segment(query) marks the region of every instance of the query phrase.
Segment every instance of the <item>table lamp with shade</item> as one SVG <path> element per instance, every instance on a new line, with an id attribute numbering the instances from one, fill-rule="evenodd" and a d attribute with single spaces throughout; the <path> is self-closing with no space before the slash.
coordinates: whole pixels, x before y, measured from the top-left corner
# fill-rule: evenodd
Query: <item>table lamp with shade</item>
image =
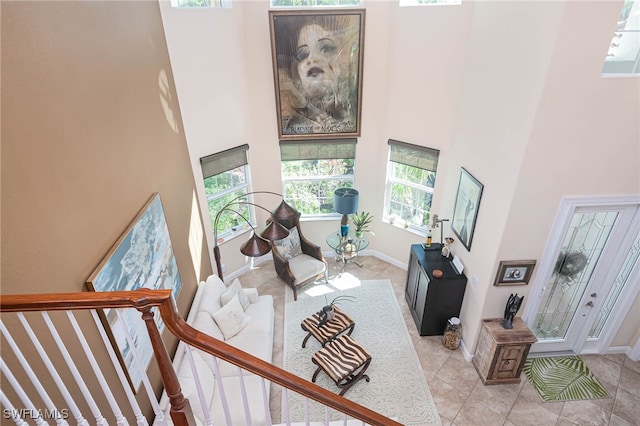
<path id="1" fill-rule="evenodd" d="M 341 223 L 341 237 L 346 238 L 349 231 L 348 214 L 357 213 L 359 192 L 353 188 L 339 188 L 334 191 L 334 210 L 338 213 L 342 214 Z"/>

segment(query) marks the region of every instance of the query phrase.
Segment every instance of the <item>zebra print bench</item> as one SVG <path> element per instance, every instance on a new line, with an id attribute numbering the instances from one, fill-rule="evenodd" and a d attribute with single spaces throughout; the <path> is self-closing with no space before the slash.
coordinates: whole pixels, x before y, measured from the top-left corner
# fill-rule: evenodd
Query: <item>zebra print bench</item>
<path id="1" fill-rule="evenodd" d="M 312 356 L 312 362 L 318 366 L 312 377 L 312 382 L 315 382 L 320 371 L 324 371 L 335 383 L 341 390 L 340 395 L 343 396 L 350 387 L 363 378 L 369 383 L 370 379 L 365 373 L 371 362 L 371 355 L 349 335 L 342 335 L 330 342 Z"/>
<path id="2" fill-rule="evenodd" d="M 301 326 L 304 331 L 308 332 L 302 343 L 302 348 L 305 348 L 308 339 L 312 336 L 321 343 L 323 347 L 341 334 L 345 332 L 349 335 L 353 332 L 356 323 L 346 314 L 338 308 L 334 307 L 335 312 L 334 317 L 324 324 L 320 326 L 320 318 L 319 313 L 315 313 L 302 321 Z"/>

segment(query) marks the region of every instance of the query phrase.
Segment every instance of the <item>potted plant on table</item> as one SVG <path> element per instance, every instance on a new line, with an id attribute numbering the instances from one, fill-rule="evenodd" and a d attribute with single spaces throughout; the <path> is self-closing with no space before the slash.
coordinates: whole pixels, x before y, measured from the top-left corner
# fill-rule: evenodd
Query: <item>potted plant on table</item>
<path id="1" fill-rule="evenodd" d="M 373 216 L 368 212 L 364 212 L 352 214 L 351 219 L 354 224 L 355 228 L 355 234 L 356 238 L 361 238 L 367 232 L 375 235 L 373 231 L 369 228 L 373 220 Z"/>
<path id="2" fill-rule="evenodd" d="M 327 303 L 318 314 L 319 314 L 319 322 L 318 326 L 321 327 L 333 318 L 335 314 L 335 310 L 334 307 L 338 305 L 341 301 L 346 300 L 351 300 L 356 298 L 354 296 L 346 295 L 341 295 L 336 297 L 329 303 L 325 296 L 325 302 Z"/>

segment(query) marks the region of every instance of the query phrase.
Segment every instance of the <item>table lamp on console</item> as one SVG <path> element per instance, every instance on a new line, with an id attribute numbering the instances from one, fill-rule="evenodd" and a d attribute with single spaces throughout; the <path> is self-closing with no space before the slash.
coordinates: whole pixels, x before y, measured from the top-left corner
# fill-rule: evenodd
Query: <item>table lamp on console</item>
<path id="1" fill-rule="evenodd" d="M 334 191 L 334 210 L 338 213 L 342 214 L 340 231 L 342 238 L 347 238 L 349 230 L 348 215 L 357 212 L 359 192 L 353 188 L 339 188 Z"/>

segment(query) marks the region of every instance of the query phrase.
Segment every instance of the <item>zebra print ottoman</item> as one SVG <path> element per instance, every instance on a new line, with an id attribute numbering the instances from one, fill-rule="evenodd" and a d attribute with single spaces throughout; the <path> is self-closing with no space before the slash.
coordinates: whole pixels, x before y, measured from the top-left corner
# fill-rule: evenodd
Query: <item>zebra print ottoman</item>
<path id="1" fill-rule="evenodd" d="M 324 371 L 336 384 L 341 390 L 340 395 L 343 396 L 350 387 L 363 378 L 369 383 L 370 379 L 365 373 L 371 362 L 371 355 L 349 335 L 342 335 L 330 342 L 312 356 L 312 362 L 318 366 L 312 377 L 312 382 L 315 382 L 320 371 Z"/>

